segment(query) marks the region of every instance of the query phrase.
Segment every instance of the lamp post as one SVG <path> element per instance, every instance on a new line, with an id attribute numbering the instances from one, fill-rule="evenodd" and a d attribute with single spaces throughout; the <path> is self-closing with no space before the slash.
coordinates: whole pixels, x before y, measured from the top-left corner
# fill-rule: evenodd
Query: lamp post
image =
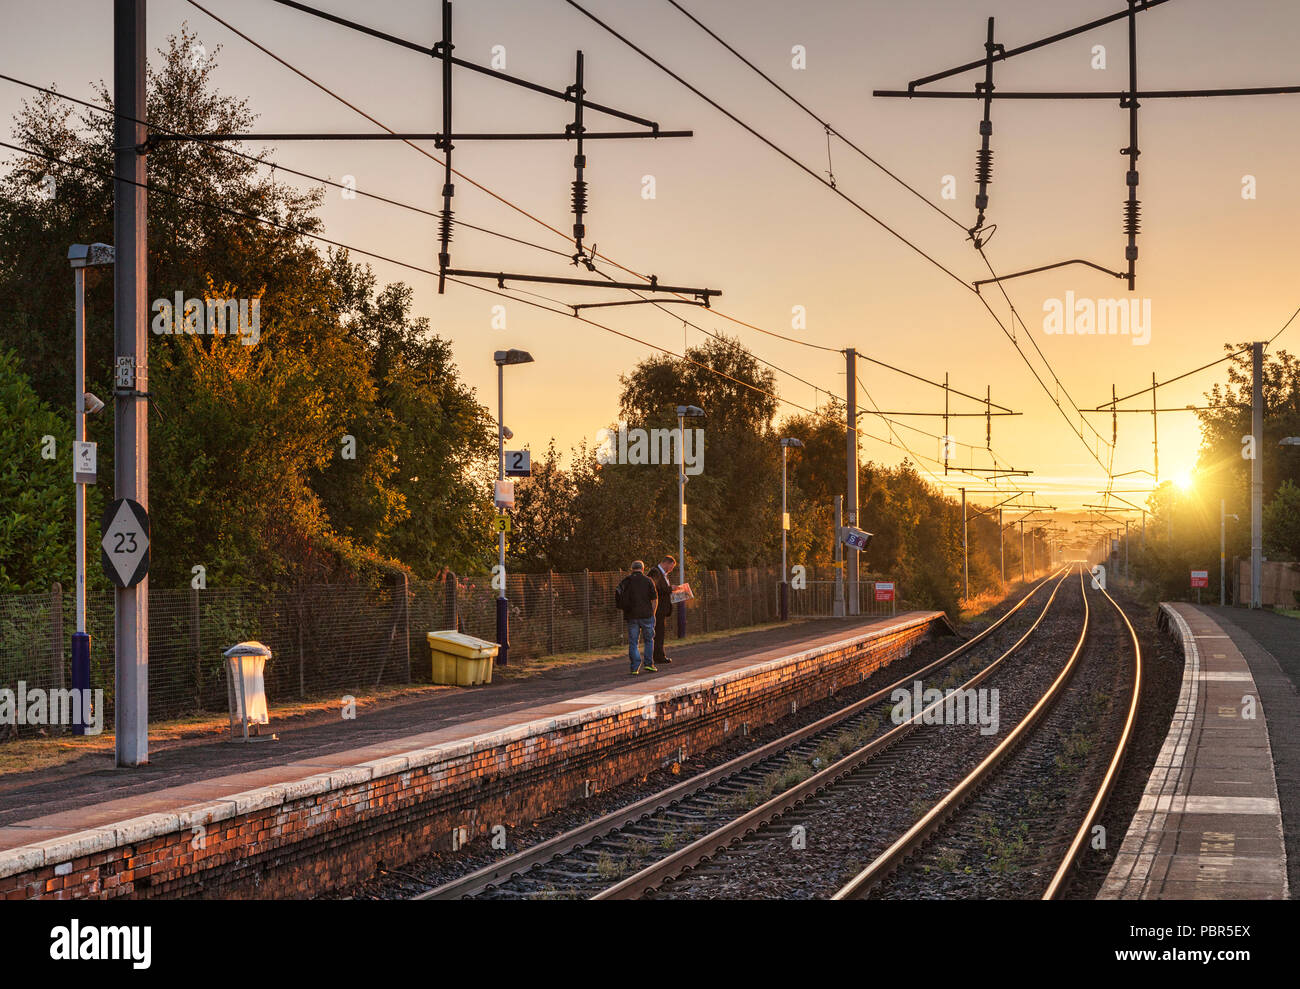
<path id="1" fill-rule="evenodd" d="M 67 257 L 74 274 L 74 349 L 75 377 L 74 384 L 75 406 L 74 424 L 75 552 L 75 597 L 76 629 L 72 637 L 72 687 L 74 691 L 90 691 L 90 637 L 86 630 L 86 567 L 85 550 L 86 484 L 95 482 L 93 477 L 82 472 L 77 458 L 86 438 L 85 417 L 103 410 L 103 402 L 85 391 L 85 268 L 111 266 L 114 262 L 114 248 L 101 242 L 89 245 L 76 244 L 69 248 Z M 85 731 L 84 719 L 73 727 L 74 734 L 83 735 Z"/>
<path id="2" fill-rule="evenodd" d="M 499 645 L 497 660 L 501 666 L 508 666 L 509 637 L 508 608 L 505 560 L 505 529 L 502 524 L 498 528 L 498 578 L 500 582 L 499 592 L 496 602 L 496 640 Z M 504 366 L 529 363 L 535 360 L 528 352 L 515 349 L 493 352 L 498 371 L 498 489 L 505 485 L 504 454 L 505 428 L 503 424 L 503 396 Z M 500 489 L 494 499 L 500 517 L 506 514 L 505 504 L 500 498 Z"/>
<path id="3" fill-rule="evenodd" d="M 675 410 L 679 421 L 678 470 L 679 480 L 679 555 L 678 565 L 679 583 L 686 583 L 684 536 L 686 521 L 686 507 L 684 497 L 684 490 L 686 481 L 685 468 L 685 418 L 701 418 L 706 414 L 701 408 L 691 405 L 678 405 Z M 686 601 L 681 601 L 677 610 L 677 634 L 679 639 L 684 638 L 686 631 Z"/>
<path id="4" fill-rule="evenodd" d="M 804 444 L 799 438 L 780 438 L 780 444 L 782 451 L 782 575 L 780 595 L 780 617 L 782 621 L 788 621 L 789 609 L 788 593 L 789 589 L 787 563 L 787 539 L 790 526 L 790 519 L 787 507 L 787 461 L 789 448 L 803 448 Z"/>

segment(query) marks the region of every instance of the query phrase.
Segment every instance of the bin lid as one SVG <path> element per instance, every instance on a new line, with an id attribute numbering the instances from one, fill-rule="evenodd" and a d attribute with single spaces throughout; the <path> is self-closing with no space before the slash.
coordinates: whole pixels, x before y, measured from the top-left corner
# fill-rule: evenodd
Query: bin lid
<path id="1" fill-rule="evenodd" d="M 455 630 L 430 631 L 426 636 L 431 646 L 454 654 L 475 658 L 483 658 L 496 655 L 500 646 L 494 642 L 478 638 Z"/>
<path id="2" fill-rule="evenodd" d="M 224 657 L 255 656 L 270 657 L 272 654 L 270 649 L 262 643 L 255 641 L 245 641 L 232 646 L 223 653 Z"/>

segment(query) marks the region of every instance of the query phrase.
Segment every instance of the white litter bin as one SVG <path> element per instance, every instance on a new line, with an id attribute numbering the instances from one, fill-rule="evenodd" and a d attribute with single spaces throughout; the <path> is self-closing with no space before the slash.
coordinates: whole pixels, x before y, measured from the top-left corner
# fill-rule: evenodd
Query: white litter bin
<path id="1" fill-rule="evenodd" d="M 253 735 L 260 735 L 260 727 L 270 724 L 264 682 L 265 663 L 271 656 L 271 650 L 260 642 L 246 640 L 225 651 L 231 733 L 237 740 L 248 740 L 251 726 Z"/>

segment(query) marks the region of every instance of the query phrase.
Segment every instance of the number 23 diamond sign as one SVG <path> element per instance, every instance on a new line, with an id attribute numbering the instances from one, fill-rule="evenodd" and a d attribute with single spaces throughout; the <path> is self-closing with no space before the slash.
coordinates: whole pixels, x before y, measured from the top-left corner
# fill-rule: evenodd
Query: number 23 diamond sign
<path id="1" fill-rule="evenodd" d="M 134 587 L 147 575 L 150 561 L 150 525 L 147 511 L 138 503 L 129 499 L 116 499 L 107 506 L 102 523 L 101 558 L 105 574 L 119 587 Z"/>

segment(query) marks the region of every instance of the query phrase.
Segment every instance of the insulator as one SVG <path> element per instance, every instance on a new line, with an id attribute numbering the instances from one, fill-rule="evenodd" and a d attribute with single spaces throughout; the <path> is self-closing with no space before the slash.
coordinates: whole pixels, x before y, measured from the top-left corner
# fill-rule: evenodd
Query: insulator
<path id="1" fill-rule="evenodd" d="M 977 160 L 976 183 L 982 186 L 991 183 L 992 177 L 993 153 L 992 149 L 982 148 L 977 151 Z"/>
<path id="2" fill-rule="evenodd" d="M 587 210 L 587 184 L 585 180 L 574 180 L 572 184 L 572 206 L 574 214 L 579 216 L 585 214 Z"/>
<path id="3" fill-rule="evenodd" d="M 454 221 L 454 211 L 448 209 L 439 212 L 439 237 L 441 242 L 446 243 L 451 243 Z"/>
<path id="4" fill-rule="evenodd" d="M 1124 204 L 1124 233 L 1127 235 L 1137 235 L 1140 231 L 1140 219 L 1141 203 L 1137 200 L 1126 200 Z"/>

